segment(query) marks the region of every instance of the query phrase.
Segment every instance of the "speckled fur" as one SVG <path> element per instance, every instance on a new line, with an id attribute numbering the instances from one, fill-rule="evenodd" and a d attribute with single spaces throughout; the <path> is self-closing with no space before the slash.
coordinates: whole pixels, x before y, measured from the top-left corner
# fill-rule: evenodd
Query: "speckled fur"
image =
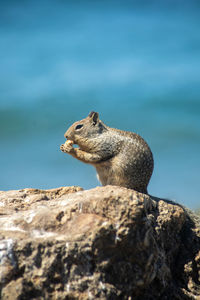
<path id="1" fill-rule="evenodd" d="M 111 185 L 122 186 L 136 190 L 143 193 L 147 193 L 147 187 L 153 171 L 153 165 L 154 165 L 152 152 L 146 142 L 140 136 L 135 133 L 120 130 L 108 127 L 100 120 L 98 113 L 91 112 L 88 117 L 80 121 L 76 122 L 66 131 L 65 136 L 66 138 L 79 146 L 79 148 L 73 148 L 72 144 L 64 144 L 60 147 L 62 151 L 69 154 L 83 162 L 91 164 L 95 167 L 100 181 L 104 185 Z"/>

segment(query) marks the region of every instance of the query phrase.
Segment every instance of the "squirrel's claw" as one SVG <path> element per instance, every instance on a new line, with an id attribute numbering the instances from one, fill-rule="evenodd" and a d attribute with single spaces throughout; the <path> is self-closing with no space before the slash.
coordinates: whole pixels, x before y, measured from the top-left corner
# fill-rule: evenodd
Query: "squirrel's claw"
<path id="1" fill-rule="evenodd" d="M 60 147 L 60 150 L 63 152 L 65 152 L 64 145 L 63 143 Z"/>
<path id="2" fill-rule="evenodd" d="M 60 147 L 60 149 L 62 152 L 69 153 L 73 152 L 74 148 L 73 147 L 73 141 L 69 140 L 67 140 L 64 145 L 63 143 Z"/>

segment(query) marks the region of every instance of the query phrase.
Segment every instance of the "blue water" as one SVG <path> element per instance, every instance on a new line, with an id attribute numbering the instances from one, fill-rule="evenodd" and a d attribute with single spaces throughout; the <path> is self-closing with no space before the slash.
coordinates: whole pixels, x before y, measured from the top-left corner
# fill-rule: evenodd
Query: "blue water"
<path id="1" fill-rule="evenodd" d="M 156 1 L 99 1 L 67 1 L 62 0 L 42 1 L 13 1 L 0 1 L 0 190 L 17 189 L 26 187 L 41 188 L 50 188 L 67 185 L 79 185 L 86 189 L 99 185 L 93 167 L 82 163 L 59 151 L 59 145 L 64 142 L 63 133 L 73 122 L 83 118 L 92 110 L 98 111 L 102 120 L 110 126 L 139 133 L 148 141 L 154 155 L 155 167 L 148 193 L 161 197 L 173 199 L 193 209 L 199 207 L 200 163 L 200 25 L 200 2 L 192 0 Z"/>

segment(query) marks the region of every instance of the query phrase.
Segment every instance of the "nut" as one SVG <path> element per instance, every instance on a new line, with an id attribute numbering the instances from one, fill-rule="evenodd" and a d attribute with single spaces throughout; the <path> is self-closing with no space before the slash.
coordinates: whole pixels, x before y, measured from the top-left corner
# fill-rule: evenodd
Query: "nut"
<path id="1" fill-rule="evenodd" d="M 71 140 L 67 140 L 65 143 L 65 145 L 73 145 L 73 141 Z"/>

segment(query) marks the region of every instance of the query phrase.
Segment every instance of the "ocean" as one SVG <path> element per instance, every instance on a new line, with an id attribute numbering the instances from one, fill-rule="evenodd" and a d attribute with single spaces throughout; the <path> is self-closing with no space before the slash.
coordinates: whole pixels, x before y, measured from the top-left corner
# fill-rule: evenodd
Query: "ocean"
<path id="1" fill-rule="evenodd" d="M 32 1 L 0 1 L 0 190 L 31 188 L 47 189 L 62 186 L 78 185 L 87 190 L 101 184 L 97 181 L 94 167 L 82 163 L 60 151 L 59 146 L 65 142 L 64 133 L 73 122 L 85 118 L 91 110 L 98 111 L 101 119 L 109 126 L 138 133 L 148 142 L 154 155 L 155 167 L 148 191 L 153 195 L 174 200 L 193 209 L 199 208 L 200 162 L 200 57 L 200 2 L 195 0 L 153 1 L 120 1 L 116 0 L 78 1 L 66 0 Z"/>

